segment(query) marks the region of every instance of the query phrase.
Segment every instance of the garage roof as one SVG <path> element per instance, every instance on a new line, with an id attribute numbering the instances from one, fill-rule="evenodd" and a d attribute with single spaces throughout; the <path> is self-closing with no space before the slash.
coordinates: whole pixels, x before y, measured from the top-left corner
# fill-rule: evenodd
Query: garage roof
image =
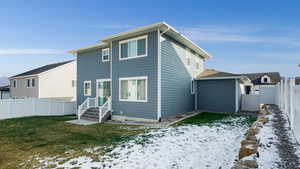
<path id="1" fill-rule="evenodd" d="M 220 79 L 248 79 L 247 77 L 237 74 L 230 73 L 226 72 L 219 71 L 212 69 L 207 69 L 205 70 L 201 73 L 196 76 L 195 80 L 203 80 Z"/>

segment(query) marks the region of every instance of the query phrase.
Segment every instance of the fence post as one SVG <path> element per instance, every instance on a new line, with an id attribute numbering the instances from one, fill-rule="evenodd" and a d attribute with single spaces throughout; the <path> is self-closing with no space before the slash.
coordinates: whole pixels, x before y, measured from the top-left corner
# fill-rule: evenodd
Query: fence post
<path id="1" fill-rule="evenodd" d="M 49 105 L 49 109 L 48 114 L 50 117 L 51 114 L 51 110 L 52 102 L 51 98 L 49 102 L 48 101 Z"/>
<path id="2" fill-rule="evenodd" d="M 291 128 L 293 131 L 294 127 L 294 97 L 293 99 L 294 95 L 294 85 L 295 83 L 293 78 L 291 78 L 290 81 L 290 112 L 291 120 L 290 118 L 291 124 Z"/>
<path id="3" fill-rule="evenodd" d="M 67 115 L 65 113 L 65 102 L 63 100 L 62 104 L 63 108 L 63 115 Z"/>

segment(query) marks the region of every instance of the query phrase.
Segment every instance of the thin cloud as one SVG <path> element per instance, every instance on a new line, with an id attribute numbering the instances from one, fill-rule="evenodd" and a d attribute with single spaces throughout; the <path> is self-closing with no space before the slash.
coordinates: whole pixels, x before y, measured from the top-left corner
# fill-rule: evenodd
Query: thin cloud
<path id="1" fill-rule="evenodd" d="M 88 25 L 88 28 L 99 29 L 128 29 L 136 27 L 134 25 L 124 24 L 104 24 L 102 25 Z"/>
<path id="2" fill-rule="evenodd" d="M 300 37 L 299 33 L 295 32 L 291 35 L 291 30 L 288 32 L 286 32 L 281 29 L 267 28 L 269 27 L 258 25 L 260 26 L 211 26 L 195 27 L 191 27 L 181 28 L 181 32 L 191 39 L 195 41 L 221 42 L 234 42 L 257 43 L 262 43 L 283 44 L 296 46 L 300 46 Z M 269 32 L 271 31 L 274 33 L 278 32 L 281 36 L 269 36 L 271 35 L 266 36 L 263 32 Z"/>
<path id="3" fill-rule="evenodd" d="M 0 49 L 0 55 L 33 55 L 40 54 L 38 55 L 51 54 L 63 54 L 67 52 L 65 50 L 49 49 Z"/>

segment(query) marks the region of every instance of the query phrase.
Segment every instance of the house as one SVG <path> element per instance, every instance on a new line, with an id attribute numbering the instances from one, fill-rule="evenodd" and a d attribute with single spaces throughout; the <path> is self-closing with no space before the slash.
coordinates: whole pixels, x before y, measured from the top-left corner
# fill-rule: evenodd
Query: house
<path id="1" fill-rule="evenodd" d="M 8 85 L 0 87 L 0 100 L 5 99 L 10 99 L 10 87 L 11 86 Z"/>
<path id="2" fill-rule="evenodd" d="M 243 94 L 258 94 L 260 86 L 271 85 L 275 85 L 279 83 L 281 79 L 280 73 L 278 72 L 266 72 L 262 73 L 253 73 L 241 74 L 248 77 L 251 81 L 250 83 L 244 85 L 243 88 L 244 86 Z"/>
<path id="3" fill-rule="evenodd" d="M 98 44 L 69 51 L 77 57 L 77 93 L 78 119 L 82 118 L 90 120 L 102 121 L 107 114 L 112 113 L 112 119 L 120 120 L 121 119 L 145 121 L 157 121 L 185 112 L 190 112 L 201 108 L 200 103 L 204 96 L 200 95 L 197 102 L 197 93 L 194 79 L 196 78 L 200 86 L 205 82 L 197 78 L 197 75 L 205 70 L 204 66 L 204 62 L 211 57 L 208 53 L 169 25 L 164 22 L 154 24 L 102 38 Z M 236 76 L 230 85 L 235 85 L 240 76 Z M 236 109 L 227 109 L 231 111 L 236 111 Z M 220 82 L 225 80 L 221 78 Z"/>
<path id="4" fill-rule="evenodd" d="M 76 61 L 72 61 L 68 61 L 52 64 L 47 65 L 13 76 L 9 78 L 10 84 L 11 97 L 16 99 L 21 98 L 51 98 L 71 100 L 76 100 Z"/>
<path id="5" fill-rule="evenodd" d="M 241 107 L 241 93 L 242 91 L 241 86 L 246 83 L 250 82 L 249 78 L 243 75 L 224 72 L 219 71 L 212 69 L 207 69 L 195 77 L 195 85 L 196 83 L 195 93 L 197 93 L 196 102 L 195 101 L 197 110 L 217 112 L 239 112 Z"/>
<path id="6" fill-rule="evenodd" d="M 300 85 L 300 77 L 295 77 L 295 83 L 296 85 Z"/>

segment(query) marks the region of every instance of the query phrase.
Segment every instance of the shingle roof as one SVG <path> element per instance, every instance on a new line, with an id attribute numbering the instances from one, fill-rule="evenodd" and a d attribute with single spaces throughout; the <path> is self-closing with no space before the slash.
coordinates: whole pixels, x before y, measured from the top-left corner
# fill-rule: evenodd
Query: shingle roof
<path id="1" fill-rule="evenodd" d="M 6 86 L 2 86 L 0 87 L 0 91 L 10 91 L 10 86 L 8 85 Z"/>
<path id="2" fill-rule="evenodd" d="M 279 72 L 264 72 L 260 73 L 252 73 L 240 74 L 246 76 L 250 79 L 252 83 L 257 85 L 258 84 L 262 84 L 261 81 L 261 79 L 260 78 L 265 75 L 268 75 L 271 79 L 272 83 L 267 83 L 270 84 L 278 84 L 276 83 L 280 82 L 281 79 L 280 74 Z"/>
<path id="3" fill-rule="evenodd" d="M 16 75 L 11 77 L 12 78 L 22 76 L 34 75 L 39 74 L 46 71 L 50 70 L 63 65 L 71 62 L 75 60 L 69 60 L 71 61 L 67 61 L 53 64 L 46 65 L 32 70 Z"/>
<path id="4" fill-rule="evenodd" d="M 207 69 L 205 70 L 201 73 L 196 76 L 196 79 L 207 78 L 214 78 L 229 77 L 238 77 L 242 75 L 236 74 L 225 72 L 223 72 L 212 69 Z"/>

